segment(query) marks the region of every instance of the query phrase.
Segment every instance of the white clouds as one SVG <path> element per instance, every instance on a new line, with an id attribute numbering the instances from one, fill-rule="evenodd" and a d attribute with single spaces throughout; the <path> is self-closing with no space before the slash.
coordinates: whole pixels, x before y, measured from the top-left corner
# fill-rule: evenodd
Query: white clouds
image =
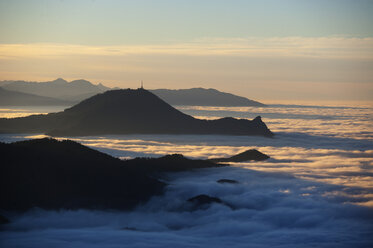
<path id="1" fill-rule="evenodd" d="M 74 137 L 76 141 L 118 157 L 155 156 L 177 152 L 192 157 L 203 158 L 229 156 L 254 147 L 272 157 L 266 161 L 234 164 L 230 167 L 207 169 L 196 171 L 165 175 L 163 179 L 169 183 L 165 195 L 157 197 L 132 212 L 68 211 L 32 211 L 22 215 L 10 216 L 13 223 L 0 233 L 0 245 L 7 247 L 121 247 L 125 244 L 132 247 L 248 247 L 310 247 L 371 247 L 373 243 L 373 183 L 373 158 L 372 131 L 370 126 L 371 108 L 274 106 L 267 108 L 182 108 L 197 114 L 215 116 L 223 115 L 245 117 L 250 117 L 260 114 L 272 130 L 280 131 L 273 139 L 249 136 L 197 135 L 116 135 L 97 137 Z M 217 204 L 194 212 L 185 200 L 200 194 L 207 194 L 221 199 L 233 208 Z M 40 136 L 10 135 L 0 135 L 2 142 Z M 215 181 L 223 178 L 237 180 L 239 184 L 220 184 Z"/>
<path id="2" fill-rule="evenodd" d="M 272 139 L 258 137 L 207 135 L 118 135 L 95 137 L 70 138 L 89 146 L 117 157 L 124 158 L 142 156 L 159 156 L 172 153 L 181 153 L 188 157 L 201 158 L 226 157 L 254 148 L 271 156 L 270 160 L 262 162 L 241 163 L 234 165 L 260 171 L 285 173 L 289 173 L 303 179 L 353 187 L 358 187 L 371 190 L 373 186 L 373 155 L 371 117 L 372 109 L 356 107 L 307 107 L 285 106 L 274 106 L 266 108 L 253 108 L 249 107 L 239 108 L 204 107 L 183 107 L 182 110 L 190 114 L 200 114 L 214 116 L 229 116 L 251 118 L 257 115 L 262 115 L 269 128 L 275 132 L 276 136 Z M 358 204 L 366 204 L 373 199 L 369 192 L 361 193 L 361 200 Z M 35 138 L 35 136 L 28 136 L 28 138 Z"/>
<path id="3" fill-rule="evenodd" d="M 259 172 L 237 168 L 217 168 L 169 175 L 170 183 L 164 196 L 154 197 L 151 201 L 131 212 L 71 211 L 47 211 L 35 210 L 13 218 L 10 226 L 0 233 L 1 243 L 7 247 L 33 247 L 36 243 L 38 247 L 121 247 L 125 245 L 132 247 L 247 247 L 248 243 L 252 247 L 329 247 L 338 244 L 338 247 L 368 247 L 373 243 L 372 234 L 373 213 L 371 209 L 348 204 L 340 205 L 340 197 L 332 192 L 340 191 L 341 187 L 328 185 L 295 178 L 285 174 Z M 188 209 L 186 199 L 199 194 L 207 194 L 218 197 L 235 208 L 234 209 L 215 203 L 210 207 L 195 211 Z M 220 184 L 215 181 L 222 178 L 238 179 L 239 184 Z M 350 196 L 341 196 L 346 200 Z"/>
<path id="4" fill-rule="evenodd" d="M 142 156 L 159 156 L 172 153 L 181 153 L 188 157 L 201 158 L 226 157 L 254 148 L 271 156 L 270 160 L 261 162 L 242 163 L 235 165 L 261 171 L 288 173 L 304 179 L 352 187 L 373 188 L 373 155 L 371 117 L 372 108 L 324 107 L 273 106 L 266 108 L 255 108 L 247 107 L 243 108 L 185 107 L 180 109 L 190 114 L 201 114 L 215 116 L 229 116 L 251 118 L 257 115 L 262 115 L 269 128 L 275 132 L 276 136 L 272 139 L 256 137 L 213 135 L 118 135 L 95 137 L 70 138 L 89 146 L 117 157 L 124 158 Z M 373 198 L 366 191 L 364 201 L 368 202 Z M 32 138 L 36 136 L 28 136 Z"/>
<path id="5" fill-rule="evenodd" d="M 344 138 L 362 139 L 371 138 L 373 135 L 373 129 L 371 124 L 373 120 L 373 110 L 371 106 L 357 107 L 325 106 L 270 105 L 269 107 L 218 107 L 184 106 L 179 106 L 178 109 L 190 115 L 197 116 L 200 118 L 213 118 L 229 116 L 252 119 L 259 115 L 263 117 L 265 121 L 272 131 L 277 132 L 297 132 L 306 133 L 314 135 L 325 135 Z"/>

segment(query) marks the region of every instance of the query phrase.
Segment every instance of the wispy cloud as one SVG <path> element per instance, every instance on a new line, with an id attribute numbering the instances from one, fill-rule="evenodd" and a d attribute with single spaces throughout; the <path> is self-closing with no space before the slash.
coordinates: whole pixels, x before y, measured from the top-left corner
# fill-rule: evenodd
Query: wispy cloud
<path id="1" fill-rule="evenodd" d="M 121 56 L 133 54 L 148 54 L 181 55 L 195 56 L 208 55 L 268 57 L 294 56 L 299 57 L 326 58 L 373 59 L 373 38 L 320 37 L 310 38 L 300 37 L 276 37 L 272 38 L 204 38 L 195 40 L 187 43 L 160 45 L 134 45 L 112 46 L 96 46 L 64 44 L 51 44 L 47 43 L 25 44 L 0 44 L 0 54 L 1 58 L 14 59 L 27 58 L 31 57 L 36 58 L 57 58 L 63 56 L 83 55 L 100 56 Z"/>

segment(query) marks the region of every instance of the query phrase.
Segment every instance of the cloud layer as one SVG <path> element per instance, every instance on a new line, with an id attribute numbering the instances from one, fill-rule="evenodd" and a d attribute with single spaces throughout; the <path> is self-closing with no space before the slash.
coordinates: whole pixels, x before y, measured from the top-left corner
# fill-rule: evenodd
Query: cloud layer
<path id="1" fill-rule="evenodd" d="M 341 187 L 294 178 L 287 174 L 258 172 L 239 168 L 219 168 L 169 175 L 165 178 L 170 184 L 164 196 L 154 198 L 146 204 L 131 212 L 69 211 L 48 211 L 36 210 L 14 217 L 11 225 L 4 231 L 0 233 L 0 244 L 6 247 L 67 247 L 120 247 L 124 245 L 132 247 L 228 247 L 308 247 L 312 246 L 323 247 L 368 247 L 373 244 L 373 210 L 349 204 L 340 205 L 341 197 L 328 193 L 339 189 Z M 217 204 L 192 212 L 186 200 L 198 194 L 206 194 L 220 198 L 235 209 L 223 205 Z M 220 184 L 215 181 L 223 178 L 239 180 L 239 184 Z"/>
<path id="2" fill-rule="evenodd" d="M 164 195 L 156 197 L 144 205 L 131 212 L 91 211 L 51 211 L 33 210 L 21 215 L 8 215 L 13 222 L 0 233 L 0 247 L 123 247 L 124 244 L 131 247 L 336 247 L 371 247 L 373 243 L 373 154 L 371 120 L 372 109 L 367 107 L 285 106 L 272 106 L 267 108 L 227 108 L 185 107 L 181 109 L 192 114 L 213 118 L 224 115 L 248 118 L 260 114 L 276 134 L 275 138 L 211 135 L 112 135 L 96 137 L 74 137 L 76 141 L 117 157 L 127 158 L 139 156 L 159 156 L 169 153 L 179 153 L 196 158 L 206 158 L 228 156 L 253 148 L 270 155 L 271 159 L 260 162 L 237 163 L 227 167 L 164 175 L 162 179 L 169 183 Z M 215 204 L 196 211 L 186 200 L 200 194 L 206 194 L 222 199 L 227 205 Z M 0 140 L 7 142 L 41 136 L 7 134 L 0 136 Z M 221 184 L 216 181 L 223 178 L 237 180 L 239 184 Z"/>

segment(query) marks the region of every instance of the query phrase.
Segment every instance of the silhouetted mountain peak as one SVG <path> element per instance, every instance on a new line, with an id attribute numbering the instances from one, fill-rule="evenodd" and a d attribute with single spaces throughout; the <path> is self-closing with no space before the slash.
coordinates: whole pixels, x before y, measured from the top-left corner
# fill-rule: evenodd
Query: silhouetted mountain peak
<path id="1" fill-rule="evenodd" d="M 89 98 L 74 106 L 69 109 L 74 110 L 87 107 L 90 108 L 96 108 L 98 107 L 116 109 L 141 109 L 145 107 L 152 108 L 148 104 L 161 103 L 167 104 L 160 99 L 156 96 L 150 92 L 144 89 L 122 89 L 118 90 L 112 90 L 101 93 Z"/>
<path id="2" fill-rule="evenodd" d="M 51 83 L 58 84 L 65 84 L 69 83 L 65 80 L 61 78 L 57 78 L 56 80 L 51 81 Z"/>
<path id="3" fill-rule="evenodd" d="M 176 124 L 187 119 L 191 119 L 193 118 L 175 109 L 152 93 L 144 89 L 123 89 L 119 90 L 110 90 L 87 99 L 63 112 L 74 115 L 78 119 L 82 119 L 89 125 L 93 124 L 89 122 L 94 122 L 98 125 L 104 126 L 106 128 L 116 126 L 117 129 L 122 124 L 122 128 L 136 128 L 141 127 L 145 130 L 148 125 L 160 126 L 168 120 L 172 120 Z"/>

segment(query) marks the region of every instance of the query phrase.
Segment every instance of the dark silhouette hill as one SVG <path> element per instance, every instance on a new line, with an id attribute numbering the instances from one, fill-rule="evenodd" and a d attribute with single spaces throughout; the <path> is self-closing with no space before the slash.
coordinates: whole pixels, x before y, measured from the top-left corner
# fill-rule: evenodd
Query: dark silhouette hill
<path id="1" fill-rule="evenodd" d="M 49 97 L 45 97 L 31 94 L 14 91 L 7 90 L 0 87 L 0 106 L 46 106 L 44 105 L 53 106 L 69 106 L 73 104 L 72 102 L 64 100 Z"/>
<path id="2" fill-rule="evenodd" d="M 53 113 L 46 115 L 35 115 L 27 117 L 8 119 L 0 119 L 0 132 L 12 133 L 16 132 L 35 133 L 46 133 L 53 136 L 73 136 L 117 134 L 215 134 L 272 136 L 273 134 L 262 121 L 260 116 L 251 121 L 244 119 L 224 118 L 216 120 L 201 120 L 185 114 L 174 108 L 149 91 L 142 89 L 133 90 L 128 89 L 126 90 L 114 90 L 99 94 L 85 100 L 78 104 L 59 113 Z"/>
<path id="3" fill-rule="evenodd" d="M 88 81 L 82 79 L 69 82 L 61 78 L 59 78 L 53 81 L 43 82 L 10 81 L 1 81 L 0 85 L 3 89 L 42 96 L 54 98 L 75 103 L 79 102 L 87 98 L 111 89 L 101 84 L 95 85 Z"/>
<path id="4" fill-rule="evenodd" d="M 153 93 L 168 103 L 172 105 L 178 105 L 201 106 L 253 106 L 262 107 L 266 105 L 259 102 L 248 99 L 247 98 L 228 93 L 222 92 L 215 89 L 193 88 L 189 89 L 183 89 L 175 90 L 165 89 L 161 89 L 149 90 Z"/>
<path id="5" fill-rule="evenodd" d="M 154 175 L 168 171 L 177 171 L 208 167 L 214 167 L 219 166 L 209 161 L 187 159 L 180 155 L 173 155 L 152 159 L 138 159 L 123 161 L 69 140 L 60 141 L 46 138 L 16 142 L 8 144 L 0 143 L 1 162 L 0 167 L 0 210 L 15 210 L 22 211 L 34 207 L 38 207 L 46 209 L 58 209 L 62 208 L 71 209 L 83 208 L 98 209 L 129 209 L 149 199 L 153 195 L 162 193 L 165 184 L 156 179 Z"/>
<path id="6" fill-rule="evenodd" d="M 209 159 L 209 161 L 216 162 L 236 162 L 255 161 L 260 161 L 265 160 L 270 158 L 269 156 L 258 151 L 254 149 L 250 149 L 250 150 L 245 151 L 236 155 L 226 158 L 217 158 Z"/>

